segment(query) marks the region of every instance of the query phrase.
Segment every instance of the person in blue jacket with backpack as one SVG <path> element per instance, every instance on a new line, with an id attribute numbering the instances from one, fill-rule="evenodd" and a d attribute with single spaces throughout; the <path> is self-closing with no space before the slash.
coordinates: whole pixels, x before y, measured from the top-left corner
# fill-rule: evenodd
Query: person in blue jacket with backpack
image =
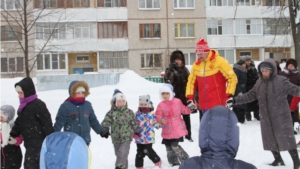
<path id="1" fill-rule="evenodd" d="M 255 169 L 257 168 L 253 165 L 245 162 L 241 160 L 236 160 L 235 157 L 237 153 L 239 145 L 239 126 L 237 125 L 238 121 L 236 116 L 234 112 L 227 108 L 223 106 L 215 106 L 207 111 L 204 115 L 202 119 L 200 124 L 199 135 L 199 146 L 201 150 L 201 156 L 195 157 L 190 158 L 182 162 L 179 169 Z"/>
<path id="2" fill-rule="evenodd" d="M 73 132 L 81 136 L 88 146 L 90 144 L 91 140 L 90 132 L 91 128 L 98 134 L 102 131 L 102 127 L 99 122 L 96 116 L 92 107 L 91 103 L 84 99 L 90 94 L 89 87 L 87 83 L 83 81 L 72 81 L 69 87 L 69 91 L 70 97 L 61 105 L 59 109 L 56 117 L 56 121 L 54 125 L 54 131 L 61 131 L 62 128 L 64 128 L 64 131 Z"/>

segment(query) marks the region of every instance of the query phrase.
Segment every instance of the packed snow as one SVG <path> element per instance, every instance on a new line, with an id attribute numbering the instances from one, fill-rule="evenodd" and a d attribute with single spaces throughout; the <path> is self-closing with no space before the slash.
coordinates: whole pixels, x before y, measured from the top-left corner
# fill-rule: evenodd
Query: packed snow
<path id="1" fill-rule="evenodd" d="M 160 101 L 158 93 L 158 89 L 162 84 L 150 82 L 132 71 L 129 70 L 120 76 L 120 82 L 116 85 L 109 85 L 92 88 L 91 87 L 90 94 L 87 98 L 92 104 L 97 117 L 100 123 L 102 121 L 105 115 L 110 110 L 110 102 L 114 89 L 118 88 L 125 94 L 128 102 L 128 107 L 134 111 L 136 111 L 138 107 L 138 96 L 143 95 L 150 94 L 152 101 L 156 107 Z M 259 169 L 274 169 L 274 167 L 267 165 L 274 160 L 271 152 L 263 150 L 260 128 L 260 122 L 255 119 L 244 124 L 236 124 L 240 126 L 240 144 L 236 159 L 243 160 L 254 165 Z M 115 168 L 115 158 L 113 146 L 110 138 L 106 139 L 102 138 L 93 131 L 91 131 L 92 141 L 90 145 L 90 149 L 92 154 L 92 162 L 91 169 L 110 169 Z M 38 97 L 45 102 L 52 116 L 53 124 L 55 121 L 56 114 L 61 103 L 69 96 L 68 89 L 63 90 L 57 90 L 37 92 Z M 14 88 L 14 84 L 23 78 L 1 79 L 1 80 L 1 105 L 5 104 L 9 104 L 13 106 L 17 109 L 19 105 L 19 100 Z M 191 114 L 192 136 L 195 142 L 184 141 L 181 145 L 191 157 L 200 155 L 200 149 L 198 146 L 199 114 Z M 175 169 L 179 167 L 171 167 L 168 163 L 166 154 L 165 146 L 161 144 L 161 130 L 156 130 L 156 143 L 152 146 L 162 160 L 162 169 Z M 128 159 L 129 163 L 129 169 L 135 169 L 135 164 L 136 146 L 133 140 L 132 142 Z M 277 169 L 285 169 L 293 167 L 292 159 L 287 151 L 281 153 L 286 166 L 281 166 L 275 168 Z M 146 157 L 144 160 L 144 169 L 154 169 L 154 164 Z M 300 141 L 300 134 L 296 135 L 296 140 Z M 25 152 L 23 145 L 21 145 L 23 153 Z M 294 128 L 298 127 L 297 123 Z"/>

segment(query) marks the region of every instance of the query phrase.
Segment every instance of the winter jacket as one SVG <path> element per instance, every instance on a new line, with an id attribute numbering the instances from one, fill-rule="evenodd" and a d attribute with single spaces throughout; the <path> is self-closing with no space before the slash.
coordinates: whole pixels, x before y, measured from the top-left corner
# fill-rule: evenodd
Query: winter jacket
<path id="1" fill-rule="evenodd" d="M 238 83 L 237 83 L 235 92 L 234 96 L 238 96 L 237 95 L 246 93 L 246 87 L 247 79 L 246 68 L 242 67 L 241 65 L 235 64 L 234 63 L 233 69 L 237 77 L 238 81 Z M 243 105 L 234 105 L 233 108 L 244 109 L 248 108 L 246 104 L 241 104 Z"/>
<path id="2" fill-rule="evenodd" d="M 300 96 L 300 87 L 292 84 L 288 79 L 282 76 L 277 75 L 277 70 L 274 59 L 267 59 L 261 63 L 258 67 L 260 77 L 257 81 L 255 85 L 250 91 L 243 95 L 234 97 L 235 103 L 237 104 L 241 104 L 253 101 L 253 100 L 257 99 L 259 104 L 259 108 L 261 116 L 260 120 L 263 144 L 264 150 L 279 151 L 291 150 L 296 149 L 296 142 L 294 136 L 294 132 L 290 113 L 290 109 L 286 98 L 288 94 Z M 262 63 L 266 63 L 272 66 L 273 71 L 270 76 L 268 80 L 263 79 L 260 67 Z"/>
<path id="3" fill-rule="evenodd" d="M 165 139 L 175 139 L 179 138 L 188 134 L 185 123 L 182 118 L 180 114 L 190 114 L 190 110 L 185 106 L 182 103 L 179 99 L 175 98 L 171 99 L 173 100 L 165 100 L 160 102 L 157 107 L 156 112 L 156 119 L 162 126 L 162 131 L 161 136 Z M 167 122 L 166 124 L 162 124 L 162 119 L 166 120 Z"/>
<path id="4" fill-rule="evenodd" d="M 0 145 L 1 157 L 1 169 L 2 169 L 21 168 L 22 164 L 22 159 L 23 157 L 21 149 L 19 145 L 23 142 L 23 138 L 20 136 L 15 138 L 17 141 L 17 143 L 13 145 L 9 144 L 8 143 L 5 147 L 1 147 Z M 0 131 L 0 141 L 2 144 L 2 134 Z"/>
<path id="5" fill-rule="evenodd" d="M 195 157 L 190 158 L 182 162 L 179 169 L 256 169 L 256 167 L 251 164 L 245 162 L 241 160 L 234 159 L 237 153 L 239 145 L 239 127 L 236 125 L 238 121 L 234 113 L 230 110 L 222 106 L 216 106 L 206 112 L 203 117 L 200 124 L 199 137 L 199 146 L 201 150 L 201 156 Z"/>
<path id="6" fill-rule="evenodd" d="M 119 144 L 128 141 L 132 141 L 132 138 L 134 133 L 138 133 L 140 130 L 135 115 L 132 110 L 129 109 L 126 104 L 126 106 L 119 107 L 113 106 L 111 110 L 106 114 L 104 119 L 101 123 L 102 127 L 111 127 L 111 136 L 113 144 Z"/>
<path id="7" fill-rule="evenodd" d="M 138 111 L 136 114 L 136 119 L 138 123 L 139 126 L 140 136 L 135 142 L 138 144 L 154 144 L 155 142 L 155 133 L 154 128 L 159 129 L 160 125 L 156 121 L 156 119 L 155 112 L 153 111 L 146 113 Z"/>
<path id="8" fill-rule="evenodd" d="M 185 96 L 185 92 L 188 79 L 189 75 L 189 70 L 185 67 L 184 62 L 185 64 L 184 57 L 182 58 L 184 60 L 182 61 L 183 65 L 182 67 L 177 67 L 171 70 L 172 69 L 167 68 L 165 71 L 164 78 L 164 82 L 166 83 L 170 83 L 174 88 L 175 97 L 181 100 L 184 105 L 187 105 L 187 100 Z M 170 58 L 171 63 L 173 63 L 175 62 L 175 58 L 173 57 Z"/>
<path id="9" fill-rule="evenodd" d="M 252 60 L 250 66 L 247 67 L 247 78 L 246 89 L 247 93 L 250 89 L 252 89 L 259 77 L 258 78 L 258 73 L 254 63 Z M 255 101 L 248 103 L 247 104 L 247 110 L 251 112 L 252 111 L 258 112 L 259 106 L 258 107 L 258 102 L 256 99 Z"/>
<path id="10" fill-rule="evenodd" d="M 193 100 L 195 91 L 198 90 L 199 104 L 201 110 L 207 110 L 217 105 L 224 105 L 229 95 L 234 95 L 236 87 L 237 82 L 237 78 L 232 68 L 229 63 L 214 50 L 211 50 L 208 56 L 205 61 L 201 62 L 200 60 L 196 61 L 193 65 L 188 80 L 186 91 L 186 96 L 189 100 Z"/>
<path id="11" fill-rule="evenodd" d="M 99 135 L 102 130 L 102 128 L 95 114 L 91 104 L 90 102 L 85 100 L 83 104 L 78 105 L 74 104 L 69 100 L 68 100 L 61 104 L 56 117 L 56 121 L 54 125 L 54 127 L 55 131 L 59 131 L 63 128 L 64 131 L 73 132 L 77 134 L 82 137 L 87 144 L 91 142 L 91 138 L 90 134 L 91 128 Z M 71 97 L 72 90 L 76 90 L 77 89 L 72 86 L 74 85 L 78 85 L 78 81 L 75 81 L 70 84 L 69 91 Z M 83 84 L 81 85 L 85 87 L 83 88 L 87 88 L 89 87 Z"/>
<path id="12" fill-rule="evenodd" d="M 287 78 L 291 83 L 295 85 L 300 86 L 300 74 L 298 69 L 295 69 L 292 71 L 287 70 L 287 68 L 284 68 L 282 72 L 281 71 L 280 75 L 287 77 Z M 292 116 L 293 122 L 297 122 L 299 121 L 298 114 L 299 113 L 294 113 L 296 114 L 292 114 Z M 289 105 L 291 105 L 291 104 L 293 97 L 292 95 L 288 95 L 287 97 Z M 298 108 L 294 109 L 297 111 L 298 111 Z"/>
<path id="13" fill-rule="evenodd" d="M 56 132 L 48 136 L 47 136 L 43 143 L 40 155 L 40 169 L 87 169 L 88 167 L 89 155 L 87 146 L 85 142 L 81 137 L 76 134 L 72 132 Z"/>
<path id="14" fill-rule="evenodd" d="M 44 102 L 37 98 L 31 102 L 28 103 L 22 110 L 23 111 L 18 112 L 18 116 L 15 121 L 15 124 L 12 129 L 10 133 L 11 137 L 16 137 L 22 135 L 24 141 L 24 145 L 26 148 L 30 147 L 34 147 L 39 153 L 43 141 L 46 136 L 54 132 L 52 124 L 51 114 L 49 112 Z M 27 97 L 36 94 L 34 86 L 32 79 L 28 78 L 25 78 L 15 85 L 21 86 L 24 92 L 25 97 Z"/>

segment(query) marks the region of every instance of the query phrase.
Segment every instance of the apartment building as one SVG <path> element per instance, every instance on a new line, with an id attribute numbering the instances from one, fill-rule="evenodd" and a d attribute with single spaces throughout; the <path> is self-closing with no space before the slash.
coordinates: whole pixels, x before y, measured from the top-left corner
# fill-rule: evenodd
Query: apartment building
<path id="1" fill-rule="evenodd" d="M 251 55 L 254 60 L 263 60 L 269 58 L 273 58 L 279 61 L 293 57 L 294 59 L 293 42 L 289 28 L 289 13 L 287 7 L 282 11 L 282 6 L 288 6 L 287 1 L 283 0 L 206 0 L 207 34 L 207 39 L 211 48 L 217 49 L 221 55 L 225 57 L 232 64 L 236 62 L 243 55 Z"/>

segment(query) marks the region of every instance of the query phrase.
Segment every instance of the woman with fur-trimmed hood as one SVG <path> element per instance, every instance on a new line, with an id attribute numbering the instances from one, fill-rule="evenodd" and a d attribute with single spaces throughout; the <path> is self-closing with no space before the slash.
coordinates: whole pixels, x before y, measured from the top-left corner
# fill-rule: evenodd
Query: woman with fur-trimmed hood
<path id="1" fill-rule="evenodd" d="M 98 121 L 90 102 L 84 99 L 90 94 L 89 87 L 87 83 L 83 81 L 71 81 L 69 88 L 69 93 L 70 97 L 62 104 L 59 109 L 56 117 L 56 121 L 54 125 L 54 131 L 61 131 L 61 128 L 64 128 L 64 131 L 73 132 L 77 134 L 83 138 L 88 146 L 90 144 L 91 140 L 90 132 L 91 128 L 98 134 L 102 131 L 102 127 Z"/>

